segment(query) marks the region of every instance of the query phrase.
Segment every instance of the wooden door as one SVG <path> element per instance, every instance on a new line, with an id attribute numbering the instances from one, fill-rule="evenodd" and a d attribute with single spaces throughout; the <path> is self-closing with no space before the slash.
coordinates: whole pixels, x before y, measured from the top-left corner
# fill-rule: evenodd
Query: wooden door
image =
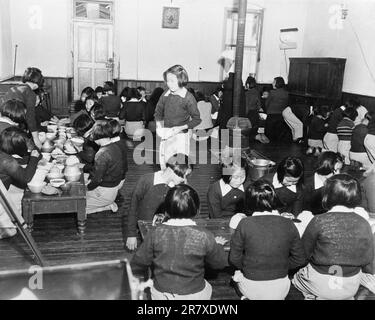
<path id="1" fill-rule="evenodd" d="M 74 25 L 74 93 L 75 99 L 79 98 L 81 91 L 86 87 L 90 86 L 94 88 L 98 86 L 103 86 L 103 83 L 113 79 L 113 24 L 105 24 L 82 22 L 76 22 Z"/>

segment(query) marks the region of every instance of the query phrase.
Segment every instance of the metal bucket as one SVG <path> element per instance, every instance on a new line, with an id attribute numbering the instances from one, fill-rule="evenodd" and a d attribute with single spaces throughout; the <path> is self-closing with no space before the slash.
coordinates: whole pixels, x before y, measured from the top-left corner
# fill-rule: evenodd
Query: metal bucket
<path id="1" fill-rule="evenodd" d="M 275 167 L 276 163 L 270 160 L 264 159 L 253 159 L 249 161 L 249 173 L 251 180 L 255 181 L 259 179 L 273 171 Z"/>

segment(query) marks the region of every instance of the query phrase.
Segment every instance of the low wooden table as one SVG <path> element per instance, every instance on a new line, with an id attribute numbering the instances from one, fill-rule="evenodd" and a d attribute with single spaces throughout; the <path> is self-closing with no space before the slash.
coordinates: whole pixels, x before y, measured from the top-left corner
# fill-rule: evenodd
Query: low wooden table
<path id="1" fill-rule="evenodd" d="M 220 236 L 224 238 L 228 241 L 224 246 L 224 250 L 228 252 L 230 249 L 230 245 L 231 235 L 229 225 L 229 219 L 194 219 L 198 226 L 204 227 L 208 230 L 213 233 L 215 237 Z M 152 221 L 146 221 L 140 220 L 142 221 L 138 221 L 138 225 L 141 235 L 142 239 L 144 239 L 150 229 L 155 227 L 152 226 Z"/>
<path id="2" fill-rule="evenodd" d="M 86 187 L 84 181 L 84 175 L 82 174 L 79 182 L 73 183 L 71 188 L 68 192 L 64 192 L 58 195 L 49 196 L 41 194 L 33 194 L 27 189 L 22 200 L 22 206 L 23 216 L 28 227 L 31 233 L 33 231 L 34 215 L 66 213 L 77 213 L 78 234 L 84 235 L 87 217 L 86 214 Z"/>

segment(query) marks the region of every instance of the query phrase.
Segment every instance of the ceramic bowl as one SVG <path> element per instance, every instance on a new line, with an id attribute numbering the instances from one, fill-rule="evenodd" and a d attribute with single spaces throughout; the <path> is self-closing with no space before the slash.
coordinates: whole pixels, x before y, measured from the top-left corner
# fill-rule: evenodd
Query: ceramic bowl
<path id="1" fill-rule="evenodd" d="M 65 177 L 68 182 L 77 182 L 79 181 L 81 177 L 81 173 L 76 173 L 78 174 L 71 174 L 69 175 L 65 174 Z"/>
<path id="2" fill-rule="evenodd" d="M 46 186 L 46 182 L 40 182 L 42 183 L 37 182 L 39 183 L 28 183 L 27 185 L 29 189 L 32 193 L 37 194 L 41 193 L 42 189 Z"/>
<path id="3" fill-rule="evenodd" d="M 59 188 L 63 185 L 65 184 L 65 180 L 63 179 L 52 179 L 51 181 L 50 179 L 50 184 L 52 187 Z"/>

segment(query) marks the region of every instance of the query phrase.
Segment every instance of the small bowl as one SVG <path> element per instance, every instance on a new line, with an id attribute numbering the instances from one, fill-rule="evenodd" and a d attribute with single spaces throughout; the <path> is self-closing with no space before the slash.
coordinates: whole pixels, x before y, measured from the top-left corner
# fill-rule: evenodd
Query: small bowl
<path id="1" fill-rule="evenodd" d="M 65 192 L 71 191 L 70 190 L 72 186 L 73 185 L 69 182 L 68 182 L 64 184 L 60 187 L 62 191 L 63 190 Z"/>
<path id="2" fill-rule="evenodd" d="M 50 179 L 50 184 L 52 187 L 59 188 L 63 185 L 65 184 L 65 180 L 63 179 L 52 179 L 51 181 Z"/>
<path id="3" fill-rule="evenodd" d="M 41 148 L 42 153 L 51 153 L 55 148 L 54 146 L 48 147 L 46 147 L 42 146 L 42 150 Z"/>
<path id="4" fill-rule="evenodd" d="M 55 158 L 56 162 L 59 164 L 65 165 L 66 161 L 66 159 L 69 157 L 66 155 L 57 155 Z"/>
<path id="5" fill-rule="evenodd" d="M 55 173 L 51 174 L 50 172 L 47 176 L 47 178 L 50 182 L 54 180 L 60 180 L 64 178 L 64 174 L 60 173 L 59 174 Z"/>
<path id="6" fill-rule="evenodd" d="M 81 175 L 81 173 L 77 174 L 71 175 L 66 175 L 65 173 L 65 177 L 68 182 L 76 182 L 80 181 Z"/>
<path id="7" fill-rule="evenodd" d="M 34 184 L 28 183 L 27 185 L 30 191 L 31 192 L 35 194 L 37 194 L 41 193 L 42 189 L 48 184 L 45 182 L 41 182 L 43 183 Z"/>
<path id="8" fill-rule="evenodd" d="M 50 161 L 52 156 L 51 153 L 46 153 L 42 152 L 42 155 L 43 159 L 44 159 L 49 162 Z"/>
<path id="9" fill-rule="evenodd" d="M 273 166 L 274 164 L 275 163 L 269 160 L 263 159 L 254 159 L 250 161 L 252 162 L 252 164 L 258 167 L 262 167 Z"/>
<path id="10" fill-rule="evenodd" d="M 71 142 L 77 147 L 82 147 L 84 143 L 84 139 L 83 138 L 75 137 L 71 139 Z"/>

